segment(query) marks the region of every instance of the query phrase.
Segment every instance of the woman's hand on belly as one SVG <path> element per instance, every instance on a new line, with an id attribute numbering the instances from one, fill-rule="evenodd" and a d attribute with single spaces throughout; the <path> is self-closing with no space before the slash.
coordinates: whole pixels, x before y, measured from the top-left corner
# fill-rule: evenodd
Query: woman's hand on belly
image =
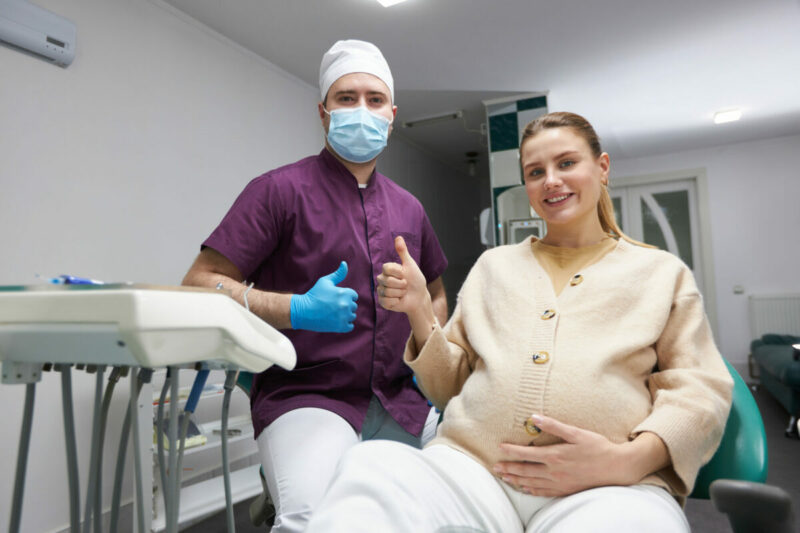
<path id="1" fill-rule="evenodd" d="M 670 464 L 669 455 L 663 441 L 653 433 L 642 433 L 632 441 L 619 444 L 611 442 L 603 435 L 566 424 L 545 416 L 533 415 L 536 426 L 544 432 L 563 439 L 563 443 L 546 446 L 522 446 L 506 443 L 500 444 L 501 454 L 506 460 L 498 462 L 493 468 L 494 472 L 505 481 L 518 489 L 536 496 L 553 497 L 564 496 L 594 487 L 618 485 L 626 486 L 636 484 L 647 475 Z"/>

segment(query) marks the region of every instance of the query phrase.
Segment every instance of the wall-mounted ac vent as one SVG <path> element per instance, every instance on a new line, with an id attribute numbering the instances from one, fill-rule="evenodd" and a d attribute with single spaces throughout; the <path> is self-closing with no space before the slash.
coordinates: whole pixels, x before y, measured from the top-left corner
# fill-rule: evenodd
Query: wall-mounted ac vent
<path id="1" fill-rule="evenodd" d="M 73 60 L 75 55 L 76 27 L 74 23 L 56 14 L 44 9 L 25 0 L 0 0 L 0 42 L 12 48 L 38 57 L 63 67 L 68 66 Z"/>

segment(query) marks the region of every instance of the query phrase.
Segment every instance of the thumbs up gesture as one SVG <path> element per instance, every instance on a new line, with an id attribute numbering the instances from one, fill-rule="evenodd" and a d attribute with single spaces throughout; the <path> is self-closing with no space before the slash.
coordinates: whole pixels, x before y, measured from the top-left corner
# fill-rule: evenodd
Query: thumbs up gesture
<path id="1" fill-rule="evenodd" d="M 412 258 L 402 237 L 397 236 L 394 243 L 396 251 L 400 259 L 401 263 L 384 263 L 381 274 L 377 276 L 378 284 L 377 288 L 379 303 L 386 309 L 399 312 L 409 313 L 425 305 L 430 305 L 430 294 L 428 293 L 426 280 L 414 259 Z"/>
<path id="2" fill-rule="evenodd" d="M 346 278 L 348 271 L 347 263 L 343 261 L 335 272 L 321 277 L 309 291 L 302 295 L 293 294 L 290 303 L 290 319 L 293 328 L 322 332 L 330 332 L 345 333 L 353 330 L 357 306 L 356 301 L 358 296 L 354 289 L 336 286 Z"/>

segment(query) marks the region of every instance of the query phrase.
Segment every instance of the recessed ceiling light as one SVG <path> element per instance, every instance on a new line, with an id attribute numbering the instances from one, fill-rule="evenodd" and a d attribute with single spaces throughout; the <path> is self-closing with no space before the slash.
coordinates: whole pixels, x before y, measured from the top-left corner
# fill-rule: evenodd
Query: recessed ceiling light
<path id="1" fill-rule="evenodd" d="M 728 109 L 730 110 L 719 111 L 714 114 L 714 123 L 719 124 L 736 121 L 740 119 L 742 115 L 741 109 Z"/>
<path id="2" fill-rule="evenodd" d="M 377 0 L 381 5 L 385 7 L 389 7 L 403 2 L 407 0 Z"/>

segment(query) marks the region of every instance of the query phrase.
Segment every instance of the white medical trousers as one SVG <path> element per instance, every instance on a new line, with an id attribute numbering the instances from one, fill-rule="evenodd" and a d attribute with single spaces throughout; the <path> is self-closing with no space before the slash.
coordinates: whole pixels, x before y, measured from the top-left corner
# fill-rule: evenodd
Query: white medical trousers
<path id="1" fill-rule="evenodd" d="M 461 452 L 447 446 L 436 445 L 420 450 L 385 441 L 361 443 L 346 453 L 335 473 L 333 481 L 306 529 L 307 533 L 524 533 L 572 533 L 576 532 L 611 533 L 689 533 L 688 523 L 679 505 L 666 490 L 653 486 L 605 487 L 588 490 L 564 498 L 544 498 L 521 493 L 496 478 L 479 463 Z"/>
<path id="2" fill-rule="evenodd" d="M 439 416 L 432 408 L 421 437 L 415 437 L 404 430 L 385 410 L 374 396 L 369 407 L 361 434 L 357 433 L 351 425 L 337 414 L 320 408 L 302 408 L 285 413 L 264 429 L 256 440 L 269 492 L 276 510 L 272 533 L 299 533 L 304 531 L 312 512 L 322 497 L 332 478 L 337 464 L 346 451 L 362 440 L 375 439 L 388 439 L 404 442 L 419 447 L 434 437 Z"/>

